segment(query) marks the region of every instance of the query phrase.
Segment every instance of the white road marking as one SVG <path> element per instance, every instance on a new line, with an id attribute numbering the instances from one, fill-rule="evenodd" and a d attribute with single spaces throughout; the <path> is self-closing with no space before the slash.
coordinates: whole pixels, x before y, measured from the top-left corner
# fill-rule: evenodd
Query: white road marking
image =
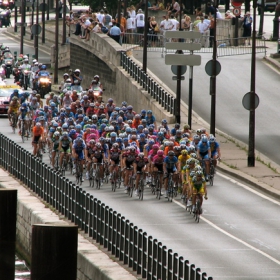
<path id="1" fill-rule="evenodd" d="M 246 185 L 239 182 L 225 175 L 220 173 L 221 172 L 217 172 L 218 175 L 223 178 L 243 188 L 269 201 L 274 203 L 275 204 L 280 206 L 280 202 L 263 194 L 258 191 L 253 189 L 250 187 L 246 186 Z"/>

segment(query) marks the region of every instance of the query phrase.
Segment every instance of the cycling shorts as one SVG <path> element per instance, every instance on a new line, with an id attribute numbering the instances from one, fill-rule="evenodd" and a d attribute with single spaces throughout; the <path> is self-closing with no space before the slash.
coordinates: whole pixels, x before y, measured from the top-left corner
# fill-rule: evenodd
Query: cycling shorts
<path id="1" fill-rule="evenodd" d="M 51 151 L 55 152 L 58 152 L 59 145 L 53 145 L 53 150 Z"/>
<path id="2" fill-rule="evenodd" d="M 167 173 L 173 173 L 177 171 L 176 167 L 174 165 L 173 169 L 171 169 L 167 168 Z"/>
<path id="3" fill-rule="evenodd" d="M 38 144 L 39 141 L 41 137 L 41 135 L 37 136 L 34 136 L 34 139 L 32 143 L 34 144 Z"/>
<path id="4" fill-rule="evenodd" d="M 137 166 L 136 169 L 137 172 L 142 172 L 142 169 L 145 167 L 143 166 L 141 167 Z"/>
<path id="5" fill-rule="evenodd" d="M 96 161 L 96 163 L 102 163 L 103 157 L 99 157 L 99 158 L 94 157 L 94 158 Z"/>
<path id="6" fill-rule="evenodd" d="M 110 160 L 114 162 L 114 164 L 118 165 L 120 161 L 120 159 L 118 158 L 116 159 L 112 159 Z"/>
<path id="7" fill-rule="evenodd" d="M 18 120 L 22 120 L 28 121 L 32 119 L 27 115 L 24 115 L 26 116 L 22 119 L 22 115 L 19 115 Z"/>
<path id="8" fill-rule="evenodd" d="M 218 156 L 218 151 L 215 151 L 211 153 L 211 157 L 213 158 Z"/>
<path id="9" fill-rule="evenodd" d="M 62 147 L 60 151 L 63 153 L 70 153 L 71 151 L 70 150 L 70 146 L 64 146 L 66 147 Z"/>
<path id="10" fill-rule="evenodd" d="M 193 187 L 193 193 L 194 195 L 198 193 L 202 194 L 203 196 L 205 193 L 205 191 L 204 186 L 202 186 L 198 188 Z"/>
<path id="11" fill-rule="evenodd" d="M 83 151 L 79 151 L 81 152 L 76 152 L 77 156 L 78 154 L 78 159 L 81 160 L 85 159 L 84 158 L 84 154 Z"/>
<path id="12" fill-rule="evenodd" d="M 154 167 L 158 169 L 158 171 L 163 172 L 163 164 L 155 164 Z"/>
<path id="13" fill-rule="evenodd" d="M 209 158 L 208 154 L 208 150 L 207 152 L 201 153 L 200 154 L 201 158 L 204 159 L 208 159 Z"/>

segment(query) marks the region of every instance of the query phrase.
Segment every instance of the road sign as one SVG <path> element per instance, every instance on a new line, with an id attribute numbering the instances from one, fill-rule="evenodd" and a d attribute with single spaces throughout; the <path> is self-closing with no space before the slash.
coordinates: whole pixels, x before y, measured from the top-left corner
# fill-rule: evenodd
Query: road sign
<path id="1" fill-rule="evenodd" d="M 247 110 L 250 110 L 251 109 L 250 102 L 250 98 L 251 92 L 249 92 L 245 94 L 242 100 L 243 107 Z M 259 98 L 257 94 L 255 92 L 255 106 L 254 110 L 255 109 L 258 107 L 259 103 Z"/>
<path id="2" fill-rule="evenodd" d="M 26 27 L 27 25 L 27 23 L 21 23 L 17 22 L 16 25 L 17 26 L 21 26 Z"/>
<path id="3" fill-rule="evenodd" d="M 172 76 L 172 80 L 181 80 L 185 80 L 185 77 L 184 76 L 180 76 L 179 79 L 177 79 L 177 76 Z"/>
<path id="4" fill-rule="evenodd" d="M 193 39 L 197 39 L 202 38 L 202 34 L 200 32 L 190 31 L 166 31 L 165 34 L 165 38 L 178 38 Z"/>
<path id="5" fill-rule="evenodd" d="M 31 33 L 34 35 L 39 35 L 41 33 L 42 29 L 40 25 L 35 24 L 31 26 Z"/>
<path id="6" fill-rule="evenodd" d="M 201 56 L 199 55 L 192 55 L 174 54 L 166 54 L 165 59 L 165 64 L 168 65 L 183 65 L 196 66 L 201 65 Z"/>
<path id="7" fill-rule="evenodd" d="M 209 60 L 206 64 L 205 67 L 205 69 L 206 73 L 210 76 L 214 76 L 212 75 L 213 65 L 213 60 Z M 216 60 L 216 73 L 215 77 L 216 76 L 220 73 L 221 69 L 221 64 L 219 63 L 220 62 Z"/>
<path id="8" fill-rule="evenodd" d="M 233 13 L 235 16 L 239 16 L 241 13 L 241 7 L 234 7 L 233 12 Z"/>
<path id="9" fill-rule="evenodd" d="M 178 70 L 178 66 L 176 65 L 172 65 L 171 68 L 172 73 L 175 75 L 177 75 Z M 185 74 L 187 70 L 187 66 L 183 65 L 182 67 L 181 65 L 181 75 L 184 75 Z"/>
<path id="10" fill-rule="evenodd" d="M 238 1 L 234 0 L 236 1 L 231 1 L 231 5 L 234 7 L 241 7 L 244 1 Z"/>
<path id="11" fill-rule="evenodd" d="M 201 48 L 201 44 L 199 43 L 183 43 L 173 42 L 169 42 L 171 43 L 166 43 L 165 46 L 166 49 L 170 49 L 183 50 L 188 50 L 193 51 L 202 49 Z"/>

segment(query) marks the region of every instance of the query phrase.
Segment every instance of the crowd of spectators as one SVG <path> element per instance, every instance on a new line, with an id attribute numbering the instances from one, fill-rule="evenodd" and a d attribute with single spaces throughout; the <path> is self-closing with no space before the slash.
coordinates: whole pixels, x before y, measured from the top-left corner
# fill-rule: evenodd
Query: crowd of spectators
<path id="1" fill-rule="evenodd" d="M 102 33 L 106 34 L 120 44 L 124 43 L 137 44 L 142 41 L 145 28 L 147 28 L 148 40 L 154 47 L 158 39 L 158 35 L 163 34 L 167 30 L 179 30 L 179 27 L 185 31 L 193 30 L 201 32 L 205 39 L 202 43 L 204 47 L 212 47 L 212 42 L 211 38 L 213 35 L 215 24 L 215 13 L 218 20 L 223 18 L 223 17 L 219 10 L 209 3 L 205 6 L 205 13 L 202 12 L 201 8 L 195 9 L 195 19 L 192 23 L 191 16 L 184 14 L 184 7 L 179 5 L 177 1 L 173 0 L 164 7 L 163 0 L 159 0 L 151 5 L 148 0 L 148 9 L 156 11 L 161 10 L 166 12 L 161 21 L 159 23 L 154 16 L 145 19 L 143 2 L 140 2 L 136 7 L 132 5 L 128 7 L 125 13 L 121 12 L 119 17 L 117 14 L 114 16 L 110 15 L 107 10 L 102 9 L 98 12 L 92 12 L 91 9 L 85 11 L 82 15 L 76 16 L 72 13 L 67 18 L 67 25 L 75 24 L 76 28 L 73 34 L 80 37 L 86 41 L 88 41 L 90 37 L 90 33 Z M 229 10 L 225 12 L 224 19 L 231 19 L 235 17 Z M 178 22 L 179 18 L 181 18 L 181 22 Z"/>

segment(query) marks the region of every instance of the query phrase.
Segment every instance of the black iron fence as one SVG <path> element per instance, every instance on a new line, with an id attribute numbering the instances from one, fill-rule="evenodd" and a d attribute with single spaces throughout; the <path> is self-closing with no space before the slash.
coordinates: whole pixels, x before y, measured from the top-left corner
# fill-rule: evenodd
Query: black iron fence
<path id="1" fill-rule="evenodd" d="M 175 115 L 175 110 L 176 98 L 166 91 L 158 84 L 147 74 L 143 71 L 141 67 L 136 64 L 130 57 L 125 54 L 125 52 L 121 52 L 121 65 L 129 74 L 129 75 L 137 81 L 143 88 L 146 91 L 150 94 L 152 98 L 156 99 L 156 100 L 165 110 L 174 115 Z"/>
<path id="2" fill-rule="evenodd" d="M 88 193 L 80 187 L 74 184 L 68 179 L 64 177 L 20 146 L 2 134 L 0 134 L 0 165 L 67 218 L 100 244 L 126 265 L 133 269 L 140 276 L 145 279 L 158 280 L 214 280 L 192 264 L 162 244 L 162 243 L 139 228 L 123 216 Z"/>

